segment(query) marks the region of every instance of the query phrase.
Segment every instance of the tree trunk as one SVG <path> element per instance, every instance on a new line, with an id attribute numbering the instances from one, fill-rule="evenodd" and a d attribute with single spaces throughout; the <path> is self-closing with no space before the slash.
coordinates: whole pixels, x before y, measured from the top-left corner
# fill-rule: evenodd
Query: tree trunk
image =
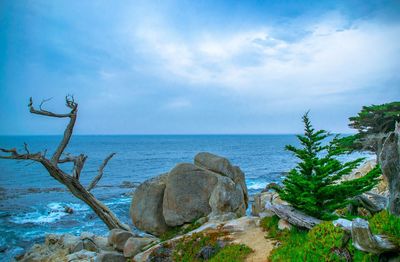
<path id="1" fill-rule="evenodd" d="M 82 186 L 78 179 L 75 178 L 66 174 L 60 169 L 51 164 L 47 159 L 43 159 L 42 164 L 47 170 L 50 175 L 58 181 L 66 186 L 73 195 L 81 200 L 86 203 L 107 226 L 110 230 L 116 228 L 127 230 L 130 230 L 128 225 L 121 223 L 110 209 L 95 198 L 86 188 Z"/>
<path id="2" fill-rule="evenodd" d="M 383 173 L 386 178 L 388 182 L 389 194 L 389 209 L 391 213 L 395 215 L 400 216 L 400 124 L 397 124 L 395 131 L 389 134 L 389 135 L 385 141 L 380 156 L 380 162 Z"/>
<path id="3" fill-rule="evenodd" d="M 380 254 L 386 252 L 399 251 L 399 247 L 390 242 L 386 236 L 374 235 L 371 233 L 368 222 L 360 218 L 353 219 L 351 231 L 352 236 L 353 244 L 356 248 L 362 251 L 371 253 L 376 254 Z"/>
<path id="4" fill-rule="evenodd" d="M 265 207 L 266 209 L 271 211 L 277 215 L 279 217 L 287 221 L 291 224 L 299 227 L 304 228 L 310 229 L 322 222 L 322 221 L 314 217 L 307 215 L 301 211 L 297 210 L 291 206 L 279 204 L 272 204 L 268 202 L 267 203 Z"/>

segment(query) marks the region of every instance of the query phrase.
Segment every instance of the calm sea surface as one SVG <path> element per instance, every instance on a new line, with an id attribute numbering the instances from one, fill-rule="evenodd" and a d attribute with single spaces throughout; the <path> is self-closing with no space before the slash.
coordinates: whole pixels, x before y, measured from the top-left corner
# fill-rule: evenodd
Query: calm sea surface
<path id="1" fill-rule="evenodd" d="M 129 216 L 130 194 L 132 189 L 125 186 L 128 182 L 141 182 L 156 175 L 167 172 L 180 162 L 192 162 L 196 153 L 205 151 L 227 157 L 235 165 L 239 165 L 245 174 L 250 195 L 259 192 L 268 182 L 280 182 L 283 178 L 283 174 L 295 166 L 296 159 L 283 148 L 288 144 L 298 145 L 295 135 L 157 135 L 153 136 L 74 136 L 66 152 L 74 154 L 83 153 L 89 156 L 81 177 L 81 182 L 87 185 L 96 174 L 99 166 L 104 158 L 113 151 L 117 153 L 107 166 L 102 179 L 92 193 L 106 203 L 118 216 L 122 221 L 132 226 Z M 43 239 L 46 233 L 58 233 L 69 232 L 77 234 L 83 231 L 89 231 L 100 234 L 105 234 L 107 229 L 88 207 L 63 189 L 62 185 L 52 179 L 40 165 L 25 161 L 0 160 L 0 248 L 7 251 L 0 254 L 6 262 L 10 257 L 28 247 L 34 242 Z M 0 136 L 0 147 L 7 148 L 17 147 L 22 150 L 24 141 L 28 144 L 31 152 L 49 150 L 48 156 L 55 149 L 61 137 L 57 136 Z M 74 210 L 73 215 L 63 212 L 66 205 Z M 65 164 L 65 170 L 70 170 L 71 166 Z M 346 158 L 353 158 L 360 155 L 351 155 Z"/>

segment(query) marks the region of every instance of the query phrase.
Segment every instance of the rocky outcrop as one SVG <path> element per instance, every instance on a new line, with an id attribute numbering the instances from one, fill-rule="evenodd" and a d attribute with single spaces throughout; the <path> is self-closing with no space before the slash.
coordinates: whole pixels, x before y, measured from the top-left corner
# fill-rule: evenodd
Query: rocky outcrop
<path id="1" fill-rule="evenodd" d="M 149 180 L 140 185 L 134 193 L 130 211 L 133 223 L 137 228 L 155 235 L 159 235 L 166 231 L 169 227 L 177 226 L 192 222 L 201 217 L 208 216 L 214 219 L 221 218 L 229 214 L 239 217 L 244 215 L 247 207 L 248 197 L 244 174 L 239 167 L 233 166 L 228 159 L 208 153 L 198 153 L 194 159 L 194 164 L 188 163 L 179 164 L 168 173 Z"/>
<path id="2" fill-rule="evenodd" d="M 130 215 L 132 219 L 133 223 L 136 227 L 152 234 L 158 235 L 159 234 L 166 231 L 168 227 L 162 214 L 163 206 L 164 191 L 166 186 L 166 182 L 168 174 L 164 174 L 146 181 L 139 186 L 135 191 L 133 195 L 133 200 L 130 207 Z"/>
<path id="3" fill-rule="evenodd" d="M 398 122 L 396 125 L 396 130 L 393 132 L 391 132 L 385 141 L 380 155 L 380 162 L 384 177 L 387 179 L 389 191 L 389 208 L 391 213 L 400 216 L 400 125 Z"/>
<path id="4" fill-rule="evenodd" d="M 279 194 L 274 191 L 263 191 L 263 192 L 255 194 L 254 196 L 254 200 L 251 207 L 251 214 L 254 216 L 267 217 L 272 216 L 275 214 L 274 213 L 267 209 L 265 207 L 267 203 L 274 204 L 286 204 L 288 203 L 280 199 Z M 268 184 L 267 187 L 268 189 Z"/>

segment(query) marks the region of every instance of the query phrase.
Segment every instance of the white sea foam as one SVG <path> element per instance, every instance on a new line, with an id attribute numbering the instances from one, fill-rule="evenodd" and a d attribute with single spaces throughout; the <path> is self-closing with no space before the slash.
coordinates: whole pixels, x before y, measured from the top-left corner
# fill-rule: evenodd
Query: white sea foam
<path id="1" fill-rule="evenodd" d="M 34 223 L 35 224 L 51 223 L 55 222 L 59 220 L 63 217 L 70 214 L 65 212 L 65 207 L 67 206 L 72 208 L 75 212 L 83 211 L 87 211 L 89 208 L 85 205 L 69 203 L 51 202 L 46 207 L 46 208 L 41 210 L 37 209 L 35 211 L 20 215 L 21 216 L 15 216 L 10 219 L 11 222 L 18 224 Z"/>
<path id="2" fill-rule="evenodd" d="M 252 182 L 249 182 L 247 187 L 249 188 L 247 189 L 255 190 L 264 189 L 268 183 L 269 182 L 255 182 L 251 181 Z"/>

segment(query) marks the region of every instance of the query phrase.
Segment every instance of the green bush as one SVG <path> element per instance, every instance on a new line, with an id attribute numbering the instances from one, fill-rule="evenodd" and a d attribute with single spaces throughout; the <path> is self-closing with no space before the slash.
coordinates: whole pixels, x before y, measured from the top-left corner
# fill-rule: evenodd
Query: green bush
<path id="1" fill-rule="evenodd" d="M 346 259 L 338 256 L 333 250 L 342 248 L 343 240 L 345 236 L 345 231 L 339 227 L 335 227 L 332 222 L 324 222 L 310 230 L 307 236 L 307 241 L 304 246 L 304 249 L 308 251 L 305 254 L 305 261 L 342 261 Z"/>
<path id="2" fill-rule="evenodd" d="M 374 215 L 369 221 L 369 223 L 372 233 L 377 234 L 387 235 L 391 241 L 398 245 L 400 245 L 400 218 L 391 214 L 386 210 L 384 210 Z"/>
<path id="3" fill-rule="evenodd" d="M 209 262 L 239 262 L 244 261 L 247 255 L 254 251 L 245 245 L 241 244 L 230 244 L 221 249 L 218 253 L 209 260 Z"/>
<path id="4" fill-rule="evenodd" d="M 346 246 L 342 247 L 345 234 L 344 230 L 335 226 L 330 222 L 325 222 L 316 226 L 308 232 L 294 228 L 284 235 L 278 235 L 278 238 L 281 243 L 278 247 L 271 252 L 270 261 L 313 261 L 317 262 L 322 261 L 346 261 L 346 257 L 338 255 L 335 250 L 339 251 L 352 257 L 353 261 L 372 262 L 378 261 L 378 256 L 359 251 L 352 246 L 351 239 Z M 268 225 L 274 226 L 272 222 Z"/>
<path id="5" fill-rule="evenodd" d="M 378 165 L 362 177 L 351 180 L 341 182 L 342 177 L 349 174 L 360 165 L 363 159 L 361 158 L 348 162 L 343 163 L 337 158 L 347 152 L 338 145 L 338 135 L 328 143 L 329 133 L 323 130 L 316 131 L 313 127 L 307 113 L 303 117 L 303 121 L 305 126 L 304 135 L 297 136 L 302 146 L 298 148 L 287 144 L 286 149 L 292 152 L 300 161 L 295 168 L 291 170 L 283 181 L 283 187 L 274 189 L 278 192 L 281 199 L 286 201 L 296 208 L 303 211 L 307 214 L 316 217 L 320 219 L 329 220 L 336 216 L 332 213 L 336 210 L 345 207 L 350 203 L 350 199 L 371 189 L 378 183 L 381 172 Z"/>
<path id="6" fill-rule="evenodd" d="M 252 252 L 250 248 L 244 245 L 234 244 L 229 244 L 221 248 L 218 244 L 218 240 L 222 237 L 226 235 L 226 233 L 222 231 L 213 231 L 205 233 L 196 233 L 190 236 L 185 237 L 176 243 L 173 249 L 173 261 L 188 262 L 199 262 L 203 260 L 198 257 L 198 255 L 203 247 L 208 246 L 216 250 L 216 254 L 208 261 L 219 262 L 229 262 L 239 262 L 243 261 L 248 254 Z"/>

